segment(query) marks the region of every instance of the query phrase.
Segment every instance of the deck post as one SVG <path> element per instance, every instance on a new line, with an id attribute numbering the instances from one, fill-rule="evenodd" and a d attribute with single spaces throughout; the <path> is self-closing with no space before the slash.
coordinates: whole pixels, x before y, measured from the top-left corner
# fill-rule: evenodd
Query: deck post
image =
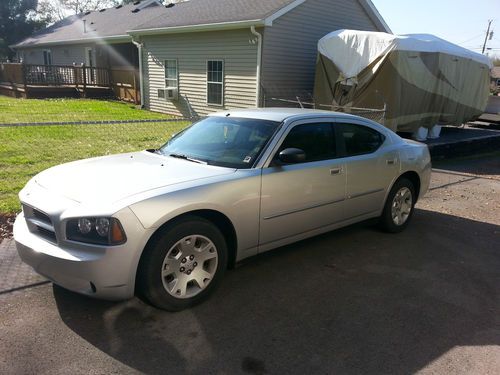
<path id="1" fill-rule="evenodd" d="M 73 79 L 76 91 L 77 89 L 78 91 L 78 83 L 77 68 L 75 63 L 73 63 Z"/>
<path id="2" fill-rule="evenodd" d="M 87 95 L 86 92 L 87 78 L 86 69 L 86 65 L 84 64 L 82 64 L 82 68 L 83 84 L 83 90 L 82 95 L 85 99 Z"/>
<path id="3" fill-rule="evenodd" d="M 114 92 L 113 87 L 112 71 L 111 66 L 108 65 L 107 69 L 108 81 L 107 83 L 111 92 L 111 96 L 112 94 L 115 98 L 116 96 Z"/>
<path id="4" fill-rule="evenodd" d="M 140 104 L 138 102 L 137 88 L 136 75 L 135 67 L 133 71 L 132 69 L 133 81 L 133 86 L 134 104 L 136 105 Z"/>
<path id="5" fill-rule="evenodd" d="M 24 91 L 25 98 L 28 99 L 27 79 L 27 71 L 25 63 L 23 62 L 21 65 L 22 78 L 22 82 Z"/>

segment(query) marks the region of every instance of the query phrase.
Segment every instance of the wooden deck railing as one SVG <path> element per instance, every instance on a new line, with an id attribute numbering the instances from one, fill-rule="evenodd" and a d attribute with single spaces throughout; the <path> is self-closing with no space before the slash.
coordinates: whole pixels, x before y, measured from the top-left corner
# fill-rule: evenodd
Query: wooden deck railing
<path id="1" fill-rule="evenodd" d="M 119 69 L 88 67 L 84 65 L 64 66 L 66 65 L 43 65 L 12 63 L 0 63 L 0 84 L 4 83 L 13 86 L 21 86 L 26 94 L 30 87 L 37 88 L 49 87 L 54 89 L 58 87 L 64 88 L 73 87 L 83 92 L 84 97 L 87 89 L 93 88 L 113 90 L 114 94 L 118 99 L 123 100 L 131 101 L 138 104 L 140 100 L 140 93 L 137 86 L 139 79 L 137 70 L 133 68 L 127 69 Z"/>
<path id="2" fill-rule="evenodd" d="M 109 69 L 82 66 L 40 65 L 24 64 L 23 70 L 27 85 L 46 86 L 63 86 L 68 85 L 94 87 L 110 87 Z"/>

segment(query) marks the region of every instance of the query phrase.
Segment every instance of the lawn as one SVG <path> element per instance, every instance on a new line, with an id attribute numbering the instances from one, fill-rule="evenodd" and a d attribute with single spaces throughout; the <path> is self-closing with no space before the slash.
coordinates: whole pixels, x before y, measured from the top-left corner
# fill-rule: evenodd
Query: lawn
<path id="1" fill-rule="evenodd" d="M 0 127 L 0 213 L 11 213 L 19 211 L 18 192 L 32 176 L 45 169 L 64 162 L 90 157 L 157 147 L 164 143 L 172 134 L 187 126 L 189 122 L 169 121 L 164 122 L 111 124 L 69 125 L 35 126 L 16 126 Z M 111 120 L 137 119 L 149 116 L 162 116 L 145 111 L 136 110 L 128 105 L 114 102 L 109 103 L 84 100 L 93 104 L 88 107 L 92 109 L 92 115 L 88 114 L 87 119 L 95 119 L 99 109 L 107 107 L 112 109 L 113 116 L 108 113 L 106 119 Z M 35 103 L 31 111 L 37 116 L 38 121 L 43 122 L 50 121 L 54 118 L 47 115 L 41 103 L 47 103 L 47 107 L 62 106 L 66 101 L 71 109 L 66 111 L 60 110 L 68 115 L 58 121 L 70 121 L 73 117 L 73 110 L 81 105 L 72 100 L 42 101 L 20 100 L 21 104 L 30 103 Z M 29 108 L 21 106 L 22 110 L 20 116 L 28 116 Z M 13 100 L 0 97 L 0 107 Z M 5 115 L 0 108 L 0 118 L 4 122 Z M 11 113 L 9 118 L 14 118 L 15 113 Z"/>
<path id="2" fill-rule="evenodd" d="M 158 119 L 164 119 L 169 117 L 167 115 L 143 110 L 136 109 L 134 105 L 116 101 L 112 101 L 85 99 L 17 99 L 4 96 L 0 96 L 0 124 L 10 123 L 43 122 L 90 121 L 127 120 Z"/>

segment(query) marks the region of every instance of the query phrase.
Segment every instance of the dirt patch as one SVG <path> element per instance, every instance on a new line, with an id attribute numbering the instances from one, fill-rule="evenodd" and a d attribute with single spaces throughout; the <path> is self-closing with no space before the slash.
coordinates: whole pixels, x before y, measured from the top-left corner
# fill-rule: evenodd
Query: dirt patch
<path id="1" fill-rule="evenodd" d="M 14 214 L 1 214 L 0 212 L 0 241 L 1 243 L 4 238 L 11 238 L 12 236 L 12 231 L 14 222 L 16 215 Z"/>

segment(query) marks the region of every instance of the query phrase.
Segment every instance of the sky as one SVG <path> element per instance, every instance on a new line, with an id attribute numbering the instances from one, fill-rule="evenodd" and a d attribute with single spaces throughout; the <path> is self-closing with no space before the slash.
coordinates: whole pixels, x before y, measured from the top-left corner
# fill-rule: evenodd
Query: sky
<path id="1" fill-rule="evenodd" d="M 421 33 L 432 34 L 456 44 L 480 53 L 484 40 L 489 18 L 493 20 L 492 27 L 494 34 L 493 39 L 487 42 L 487 47 L 492 48 L 489 52 L 490 56 L 495 55 L 500 57 L 500 0 L 372 0 L 394 34 L 409 34 Z"/>

